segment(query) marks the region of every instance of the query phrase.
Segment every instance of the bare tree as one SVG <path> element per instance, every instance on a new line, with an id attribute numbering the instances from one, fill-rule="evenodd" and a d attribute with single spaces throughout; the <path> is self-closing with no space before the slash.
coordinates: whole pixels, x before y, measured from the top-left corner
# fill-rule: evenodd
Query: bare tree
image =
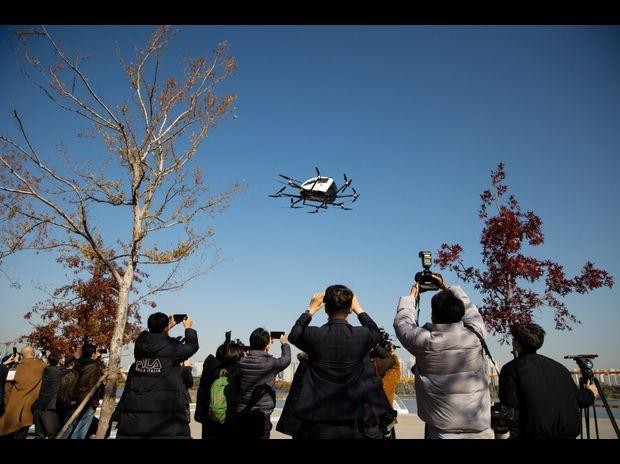
<path id="1" fill-rule="evenodd" d="M 17 48 L 24 61 L 23 73 L 60 109 L 72 113 L 88 124 L 95 137 L 102 139 L 107 149 L 106 156 L 81 162 L 86 156 L 64 156 L 64 165 L 60 168 L 53 165 L 53 157 L 37 149 L 19 113 L 14 109 L 13 116 L 17 124 L 16 137 L 0 133 L 0 247 L 0 259 L 21 250 L 44 250 L 79 253 L 86 258 L 97 259 L 104 263 L 118 284 L 118 301 L 110 354 L 109 369 L 97 437 L 103 438 L 115 405 L 115 393 L 123 340 L 131 298 L 141 299 L 146 295 L 138 295 L 134 281 L 138 267 L 151 264 L 171 265 L 172 269 L 162 283 L 143 290 L 149 294 L 179 288 L 198 273 L 182 273 L 180 265 L 206 245 L 213 232 L 199 217 L 222 212 L 243 186 L 237 183 L 219 194 L 210 195 L 199 168 L 191 164 L 200 144 L 217 122 L 233 114 L 235 95 L 216 96 L 216 87 L 236 70 L 236 61 L 229 55 L 227 43 L 220 44 L 209 57 L 187 58 L 178 77 L 162 78 L 161 55 L 174 34 L 170 27 L 156 27 L 146 47 L 137 50 L 134 62 L 121 61 L 128 78 L 128 99 L 123 103 L 112 106 L 96 91 L 83 66 L 84 57 L 77 52 L 70 54 L 62 48 L 43 26 L 15 32 Z M 112 208 L 117 218 L 129 217 L 126 237 L 111 237 L 93 224 L 101 208 Z M 180 239 L 172 246 L 165 248 L 157 244 L 161 233 L 174 230 Z M 41 41 L 52 57 L 45 64 L 33 55 L 33 47 Z"/>

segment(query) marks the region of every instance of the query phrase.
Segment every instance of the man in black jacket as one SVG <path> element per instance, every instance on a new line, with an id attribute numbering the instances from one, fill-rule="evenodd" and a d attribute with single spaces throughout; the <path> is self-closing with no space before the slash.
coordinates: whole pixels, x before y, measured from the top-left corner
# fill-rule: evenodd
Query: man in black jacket
<path id="1" fill-rule="evenodd" d="M 49 365 L 43 372 L 42 384 L 39 395 L 32 407 L 36 435 L 42 438 L 51 438 L 55 436 L 61 428 L 61 424 L 56 405 L 56 399 L 61 377 L 65 367 L 59 365 L 62 355 L 59 350 L 54 349 L 47 358 Z"/>
<path id="2" fill-rule="evenodd" d="M 351 290 L 341 285 L 332 285 L 323 293 L 315 293 L 310 302 L 309 309 L 300 316 L 291 330 L 289 340 L 309 357 L 307 369 L 303 377 L 301 389 L 294 414 L 302 421 L 301 438 L 364 438 L 363 423 L 367 405 L 378 418 L 392 411 L 369 356 L 370 349 L 382 340 L 382 335 L 374 321 L 365 313 Z M 318 327 L 309 327 L 312 317 L 324 304 L 329 320 L 325 325 Z M 347 317 L 352 311 L 357 315 L 362 327 L 354 327 L 347 322 Z"/>
<path id="3" fill-rule="evenodd" d="M 533 323 L 510 327 L 513 338 L 513 353 L 516 357 L 502 368 L 499 378 L 499 397 L 500 403 L 516 410 L 517 421 L 510 427 L 510 438 L 575 438 L 579 435 L 581 427 L 581 418 L 579 408 L 587 407 L 593 404 L 595 398 L 598 394 L 594 385 L 589 384 L 579 389 L 572 379 L 569 370 L 558 362 L 536 353 L 543 343 L 545 332 L 539 325 Z"/>
<path id="4" fill-rule="evenodd" d="M 117 438 L 191 438 L 186 405 L 186 387 L 183 380 L 181 363 L 197 352 L 199 348 L 196 330 L 191 329 L 192 321 L 188 316 L 182 322 L 185 329 L 184 342 L 171 338 L 167 333 L 175 324 L 174 319 L 162 313 L 155 313 L 148 317 L 148 330 L 141 333 L 135 342 L 134 355 L 136 360 L 129 370 L 127 382 L 119 406 L 120 413 Z"/>
<path id="5" fill-rule="evenodd" d="M 93 387 L 97 384 L 103 373 L 98 359 L 101 355 L 94 344 L 86 343 L 82 346 L 81 357 L 76 360 L 73 368 L 78 372 L 79 376 L 76 384 L 70 395 L 72 402 L 76 407 L 80 405 Z M 101 388 L 95 392 L 79 415 L 65 434 L 66 437 L 73 439 L 86 439 L 102 394 Z M 75 410 L 75 408 L 71 410 L 67 411 L 64 420 L 68 420 Z"/>

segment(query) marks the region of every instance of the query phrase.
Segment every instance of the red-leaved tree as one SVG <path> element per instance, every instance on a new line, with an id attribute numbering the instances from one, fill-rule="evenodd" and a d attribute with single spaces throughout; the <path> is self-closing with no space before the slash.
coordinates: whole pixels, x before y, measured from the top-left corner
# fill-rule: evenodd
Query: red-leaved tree
<path id="1" fill-rule="evenodd" d="M 71 354 L 86 341 L 93 343 L 99 347 L 110 348 L 118 304 L 118 283 L 106 265 L 101 261 L 96 259 L 92 261 L 83 259 L 78 256 L 60 256 L 57 260 L 71 271 L 75 277 L 70 284 L 58 288 L 51 294 L 51 298 L 36 304 L 24 317 L 33 327 L 32 333 L 21 338 L 41 349 L 59 348 L 64 354 Z M 136 302 L 130 305 L 122 342 L 123 346 L 135 340 L 141 331 L 140 302 Z M 142 301 L 153 307 L 157 305 L 153 302 Z M 33 323 L 33 315 L 37 315 L 39 320 Z M 140 277 L 136 277 L 133 282 L 140 283 Z"/>
<path id="2" fill-rule="evenodd" d="M 596 288 L 613 286 L 613 278 L 607 271 L 595 268 L 593 262 L 587 261 L 579 275 L 572 278 L 566 276 L 562 265 L 550 260 L 541 260 L 523 255 L 523 245 L 539 246 L 544 242 L 541 219 L 531 211 L 523 212 L 517 200 L 511 194 L 505 202 L 508 187 L 503 183 L 505 179 L 504 163 L 499 163 L 496 170 L 491 174 L 492 188 L 483 192 L 481 196 L 482 202 L 479 218 L 485 222 L 481 237 L 483 270 L 465 266 L 461 257 L 463 249 L 459 244 L 442 244 L 435 261 L 441 268 L 453 270 L 459 279 L 471 284 L 482 294 L 481 314 L 493 333 L 501 335 L 500 343 L 508 342 L 509 327 L 514 324 L 530 323 L 534 310 L 549 307 L 554 311 L 555 329 L 560 330 L 572 330 L 571 324 L 580 323 L 560 299 L 573 292 L 584 294 Z M 527 287 L 544 278 L 544 291 L 539 292 Z M 488 213 L 491 208 L 496 208 L 496 215 Z"/>

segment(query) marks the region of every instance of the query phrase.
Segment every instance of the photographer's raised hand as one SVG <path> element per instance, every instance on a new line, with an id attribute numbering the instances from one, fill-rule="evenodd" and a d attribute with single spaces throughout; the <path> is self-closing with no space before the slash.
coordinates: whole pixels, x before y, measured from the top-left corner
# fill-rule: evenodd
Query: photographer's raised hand
<path id="1" fill-rule="evenodd" d="M 441 290 L 446 290 L 449 288 L 448 287 L 445 283 L 443 277 L 438 273 L 432 273 L 433 280 L 434 279 L 437 283 L 437 284 Z"/>
<path id="2" fill-rule="evenodd" d="M 419 282 L 415 282 L 414 286 L 413 284 L 410 291 L 410 296 L 417 298 L 420 293 L 420 291 Z"/>
<path id="3" fill-rule="evenodd" d="M 172 329 L 176 324 L 176 322 L 174 319 L 173 314 L 170 314 L 168 315 L 169 319 L 168 330 Z"/>
<path id="4" fill-rule="evenodd" d="M 320 308 L 324 306 L 324 292 L 316 292 L 312 297 L 309 306 L 308 310 L 310 314 L 310 315 L 314 315 Z"/>
<path id="5" fill-rule="evenodd" d="M 364 312 L 364 311 L 360 305 L 355 294 L 353 296 L 351 308 L 351 311 L 358 315 Z"/>
<path id="6" fill-rule="evenodd" d="M 281 344 L 285 344 L 288 343 L 288 339 L 286 334 L 282 334 L 280 337 L 280 340 Z"/>
<path id="7" fill-rule="evenodd" d="M 184 320 L 182 322 L 185 329 L 191 328 L 193 324 L 193 322 L 188 314 Z"/>

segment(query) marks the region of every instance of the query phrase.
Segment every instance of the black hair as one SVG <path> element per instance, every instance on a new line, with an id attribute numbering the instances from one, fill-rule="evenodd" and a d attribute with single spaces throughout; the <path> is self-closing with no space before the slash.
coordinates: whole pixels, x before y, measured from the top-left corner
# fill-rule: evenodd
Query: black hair
<path id="1" fill-rule="evenodd" d="M 545 334 L 545 332 L 539 324 L 531 323 L 530 324 L 516 325 L 510 326 L 510 332 L 519 344 L 521 348 L 522 353 L 534 353 L 543 345 Z"/>
<path id="2" fill-rule="evenodd" d="M 251 333 L 250 338 L 250 348 L 253 350 L 264 350 L 268 345 L 271 339 L 269 332 L 263 328 L 257 328 Z"/>
<path id="3" fill-rule="evenodd" d="M 435 323 L 443 324 L 461 322 L 465 312 L 465 307 L 463 301 L 448 290 L 444 290 L 434 295 L 431 300 L 432 315 Z"/>
<path id="4" fill-rule="evenodd" d="M 347 315 L 350 311 L 353 298 L 353 292 L 347 287 L 343 285 L 332 285 L 327 288 L 324 295 L 325 309 L 326 314 L 330 317 L 337 314 Z"/>
<path id="5" fill-rule="evenodd" d="M 65 356 L 65 364 L 64 362 L 65 367 L 69 367 L 71 364 L 75 362 L 75 356 L 73 355 L 69 355 Z"/>
<path id="6" fill-rule="evenodd" d="M 163 333 L 164 329 L 169 326 L 169 318 L 165 313 L 157 312 L 150 315 L 147 322 L 148 328 L 150 332 L 155 333 Z"/>
<path id="7" fill-rule="evenodd" d="M 62 356 L 61 352 L 57 349 L 53 349 L 47 358 L 48 361 L 50 366 L 57 366 Z"/>
<path id="8" fill-rule="evenodd" d="M 91 358 L 96 351 L 96 347 L 93 343 L 85 342 L 82 348 L 82 358 Z"/>

